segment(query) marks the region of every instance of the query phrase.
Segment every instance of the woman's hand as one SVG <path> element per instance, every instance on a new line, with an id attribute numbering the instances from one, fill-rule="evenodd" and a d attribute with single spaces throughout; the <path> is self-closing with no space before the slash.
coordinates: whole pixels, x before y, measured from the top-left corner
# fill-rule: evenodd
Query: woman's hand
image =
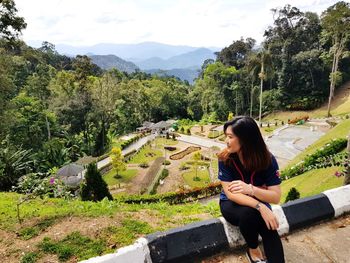
<path id="1" fill-rule="evenodd" d="M 249 194 L 251 194 L 252 190 L 250 185 L 240 180 L 237 180 L 230 182 L 228 188 L 229 191 L 234 194 L 240 193 L 248 195 Z"/>
<path id="2" fill-rule="evenodd" d="M 273 230 L 277 230 L 279 226 L 279 223 L 276 217 L 273 213 L 265 204 L 261 203 L 260 204 L 260 208 L 259 210 L 263 219 L 265 222 L 268 229 Z"/>

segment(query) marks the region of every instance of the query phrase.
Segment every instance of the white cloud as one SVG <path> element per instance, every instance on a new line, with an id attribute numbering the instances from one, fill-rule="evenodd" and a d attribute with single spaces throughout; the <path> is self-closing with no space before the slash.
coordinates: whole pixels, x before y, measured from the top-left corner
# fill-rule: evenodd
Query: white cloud
<path id="1" fill-rule="evenodd" d="M 282 7 L 289 2 L 303 11 L 312 11 L 320 14 L 329 6 L 337 2 L 332 0 L 270 0 L 266 1 L 256 0 L 114 0 L 101 0 L 97 1 L 85 0 L 16 0 L 16 5 L 20 15 L 24 17 L 29 27 L 22 32 L 24 41 L 33 40 L 45 40 L 55 44 L 62 43 L 81 46 L 99 43 L 137 43 L 147 41 L 153 41 L 177 45 L 208 46 L 215 46 L 222 47 L 230 44 L 241 37 L 254 37 L 259 43 L 263 38 L 264 31 L 273 21 L 271 8 Z"/>

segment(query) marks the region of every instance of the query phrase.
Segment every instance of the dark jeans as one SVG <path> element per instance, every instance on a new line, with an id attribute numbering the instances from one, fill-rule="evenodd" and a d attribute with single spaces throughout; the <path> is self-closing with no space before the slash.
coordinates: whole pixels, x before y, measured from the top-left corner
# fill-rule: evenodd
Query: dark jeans
<path id="1" fill-rule="evenodd" d="M 224 218 L 230 223 L 234 225 L 238 226 L 244 238 L 247 243 L 248 247 L 254 249 L 258 247 L 258 237 L 259 233 L 262 238 L 264 249 L 267 259 L 269 263 L 281 263 L 285 262 L 283 249 L 281 241 L 277 231 L 268 229 L 259 211 L 253 208 L 236 204 L 230 200 L 224 201 L 220 200 L 220 206 L 221 212 Z"/>

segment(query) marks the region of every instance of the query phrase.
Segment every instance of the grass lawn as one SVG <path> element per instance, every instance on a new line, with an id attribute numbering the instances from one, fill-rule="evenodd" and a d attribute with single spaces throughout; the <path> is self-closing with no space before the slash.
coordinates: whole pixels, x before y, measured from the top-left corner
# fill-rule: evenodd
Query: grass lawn
<path id="1" fill-rule="evenodd" d="M 338 124 L 318 140 L 314 143 L 308 147 L 302 152 L 289 162 L 287 167 L 285 168 L 288 168 L 303 160 L 308 154 L 312 154 L 313 153 L 318 149 L 322 147 L 333 139 L 342 138 L 347 138 L 345 137 L 349 134 L 350 128 L 350 119 L 347 119 Z"/>
<path id="2" fill-rule="evenodd" d="M 178 141 L 176 140 L 169 139 L 163 138 L 159 138 L 159 137 L 155 139 L 156 147 L 160 149 L 163 149 L 164 145 L 164 144 L 170 146 L 170 145 L 174 145 L 178 144 Z"/>
<path id="3" fill-rule="evenodd" d="M 198 181 L 196 181 L 192 178 L 194 178 L 196 173 L 194 169 L 191 169 L 191 170 L 182 174 L 183 178 L 184 178 L 185 184 L 189 185 L 191 188 L 198 187 L 202 187 L 208 184 L 210 181 L 208 169 L 203 169 L 205 170 L 198 169 L 197 172 L 197 176 L 201 179 Z"/>
<path id="4" fill-rule="evenodd" d="M 284 203 L 286 197 L 290 189 L 294 186 L 300 193 L 301 198 L 318 194 L 326 190 L 342 186 L 344 177 L 337 178 L 334 174 L 336 171 L 340 171 L 344 168 L 336 167 L 327 167 L 329 168 L 316 169 L 305 173 L 287 180 L 283 181 L 281 185 L 282 191 L 281 203 Z"/>
<path id="5" fill-rule="evenodd" d="M 162 202 L 151 204 L 125 204 L 121 202 L 104 200 L 100 202 L 94 202 L 74 200 L 39 198 L 23 203 L 20 207 L 20 214 L 24 222 L 20 225 L 17 219 L 16 205 L 21 195 L 14 193 L 8 193 L 0 192 L 0 227 L 3 238 L 0 239 L 0 245 L 3 249 L 2 262 L 34 262 L 39 261 L 46 262 L 49 256 L 50 260 L 55 254 L 62 261 L 74 262 L 103 254 L 110 253 L 123 246 L 131 244 L 138 238 L 149 233 L 165 230 L 201 220 L 220 216 L 219 208 L 216 202 L 211 202 L 205 205 L 196 202 L 187 204 L 171 205 Z M 23 242 L 28 242 L 28 246 Z"/>
<path id="6" fill-rule="evenodd" d="M 129 163 L 136 164 L 140 164 L 145 162 L 149 163 L 148 162 L 155 160 L 158 156 L 159 157 L 163 156 L 164 153 L 161 150 L 157 149 L 152 149 L 150 145 L 146 145 L 145 147 L 140 150 L 140 152 L 135 155 L 129 162 Z"/>
<path id="7" fill-rule="evenodd" d="M 113 169 L 103 175 L 103 178 L 108 185 L 116 185 L 122 183 L 126 183 L 130 182 L 133 177 L 137 175 L 137 170 L 135 169 L 128 169 L 125 171 L 118 172 L 120 173 L 118 174 L 122 177 L 117 179 L 113 176 L 116 175 L 116 171 Z"/>

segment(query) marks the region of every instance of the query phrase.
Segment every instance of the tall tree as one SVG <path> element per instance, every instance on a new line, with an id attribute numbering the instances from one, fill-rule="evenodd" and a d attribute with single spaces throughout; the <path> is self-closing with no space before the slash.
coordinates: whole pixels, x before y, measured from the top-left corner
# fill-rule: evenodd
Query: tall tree
<path id="1" fill-rule="evenodd" d="M 116 172 L 116 176 L 119 177 L 119 172 L 121 171 L 125 171 L 126 169 L 126 164 L 125 164 L 121 149 L 116 147 L 113 147 L 110 154 L 111 161 L 113 168 Z"/>
<path id="2" fill-rule="evenodd" d="M 22 30 L 26 28 L 26 24 L 23 17 L 21 17 L 17 16 L 17 10 L 15 6 L 15 2 L 12 0 L 4 0 L 0 1 L 0 38 L 4 38 L 6 40 L 10 42 L 13 42 L 18 37 Z"/>
<path id="3" fill-rule="evenodd" d="M 226 66 L 233 66 L 237 69 L 241 68 L 245 65 L 246 57 L 251 51 L 254 46 L 256 42 L 253 38 L 247 38 L 245 41 L 242 37 L 240 40 L 235 41 L 228 47 L 226 47 L 219 52 L 217 54 L 217 61 L 223 62 L 222 63 Z"/>
<path id="4" fill-rule="evenodd" d="M 336 85 L 339 81 L 342 73 L 338 71 L 339 62 L 348 46 L 348 43 L 350 39 L 350 4 L 343 1 L 341 1 L 330 7 L 322 13 L 321 18 L 321 22 L 323 29 L 323 33 L 325 37 L 331 39 L 332 43 L 332 46 L 330 50 L 333 56 L 332 69 L 330 75 L 330 83 L 328 104 L 327 111 L 327 116 L 330 117 L 331 102 L 334 95 L 334 90 Z"/>

